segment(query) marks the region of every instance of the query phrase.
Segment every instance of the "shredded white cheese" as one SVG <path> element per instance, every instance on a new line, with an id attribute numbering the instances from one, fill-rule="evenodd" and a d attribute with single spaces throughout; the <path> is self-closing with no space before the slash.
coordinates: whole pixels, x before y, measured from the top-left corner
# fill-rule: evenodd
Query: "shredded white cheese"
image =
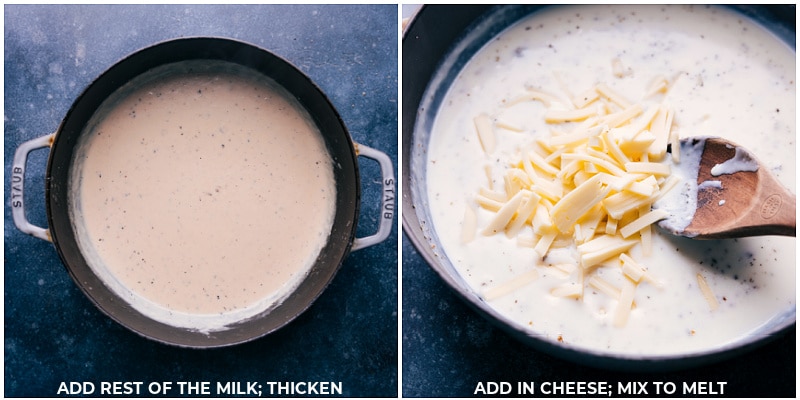
<path id="1" fill-rule="evenodd" d="M 476 227 L 470 216 L 463 226 L 481 230 L 482 235 L 492 235 L 503 232 L 511 238 L 518 237 L 518 244 L 532 247 L 542 260 L 554 249 L 573 246 L 579 255 L 574 267 L 559 266 L 565 281 L 549 291 L 552 296 L 582 300 L 587 287 L 611 297 L 618 302 L 611 320 L 615 326 L 623 327 L 630 317 L 637 286 L 644 283 L 660 287 L 661 283 L 629 254 L 633 246 L 641 246 L 643 255 L 650 252 L 651 224 L 667 217 L 666 211 L 651 210 L 652 204 L 677 183 L 671 176 L 671 163 L 679 159 L 678 155 L 666 157 L 667 143 L 677 144 L 678 136 L 672 126 L 674 113 L 664 104 L 646 108 L 623 97 L 606 84 L 599 84 L 576 96 L 567 96 L 567 103 L 555 95 L 533 90 L 508 104 L 512 105 L 528 101 L 540 101 L 547 109 L 540 117 L 553 126 L 550 137 L 537 139 L 519 151 L 519 157 L 505 170 L 502 190 L 481 189 L 475 198 L 476 205 L 494 215 L 482 228 Z M 474 119 L 483 150 L 488 154 L 494 147 L 495 135 L 491 132 L 493 116 L 483 113 Z M 484 291 L 487 298 L 505 295 L 520 289 L 539 275 L 530 272 L 519 278 Z M 623 287 L 619 289 L 595 273 L 599 265 L 617 265 Z M 668 81 L 658 77 L 643 98 L 669 89 Z M 534 236 L 519 236 L 530 231 Z M 536 264 L 546 269 L 553 266 Z"/>

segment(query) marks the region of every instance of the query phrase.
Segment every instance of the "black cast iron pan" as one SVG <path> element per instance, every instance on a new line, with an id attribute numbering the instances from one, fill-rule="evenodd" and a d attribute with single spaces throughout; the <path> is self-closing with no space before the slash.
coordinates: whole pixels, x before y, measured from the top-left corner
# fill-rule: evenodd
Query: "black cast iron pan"
<path id="1" fill-rule="evenodd" d="M 16 151 L 12 174 L 11 201 L 15 224 L 24 232 L 52 242 L 74 281 L 94 304 L 113 319 L 136 333 L 151 339 L 176 346 L 201 348 L 226 346 L 249 341 L 267 334 L 285 325 L 309 307 L 328 285 L 350 251 L 381 242 L 388 236 L 393 216 L 390 198 L 384 201 L 380 226 L 376 234 L 363 238 L 355 238 L 360 201 L 360 181 L 357 157 L 362 155 L 380 162 L 384 185 L 394 186 L 391 160 L 382 152 L 354 143 L 338 113 L 323 92 L 304 74 L 290 63 L 268 51 L 243 42 L 222 38 L 185 38 L 163 42 L 138 51 L 118 62 L 94 80 L 74 102 L 56 132 L 24 143 Z M 335 217 L 331 234 L 308 275 L 292 294 L 281 304 L 256 316 L 237 322 L 223 330 L 208 332 L 176 327 L 151 319 L 131 307 L 101 281 L 88 264 L 79 247 L 69 210 L 69 182 L 76 146 L 88 122 L 103 102 L 118 88 L 151 69 L 168 64 L 197 60 L 215 60 L 233 63 L 256 70 L 283 86 L 309 113 L 320 130 L 333 161 L 337 192 Z M 40 147 L 51 147 L 46 169 L 45 193 L 48 228 L 35 227 L 26 220 L 22 193 L 27 153 Z"/>

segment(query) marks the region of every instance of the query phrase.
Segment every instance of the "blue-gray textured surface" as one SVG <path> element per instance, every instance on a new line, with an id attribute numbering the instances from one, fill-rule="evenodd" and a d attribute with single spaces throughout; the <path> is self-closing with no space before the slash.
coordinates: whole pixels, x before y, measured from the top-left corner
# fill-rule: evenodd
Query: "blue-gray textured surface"
<path id="1" fill-rule="evenodd" d="M 135 381 L 152 382 L 172 381 L 307 382 L 323 381 L 342 382 L 344 396 L 395 397 L 397 393 L 397 222 L 385 243 L 351 253 L 328 289 L 307 312 L 279 331 L 250 343 L 216 350 L 186 350 L 159 344 L 133 334 L 98 311 L 71 280 L 52 244 L 20 233 L 12 223 L 8 198 L 4 208 L 5 291 L 5 396 L 54 396 L 61 381 Z M 361 6 L 230 6 L 164 5 L 122 6 L 6 5 L 5 10 L 5 77 L 4 178 L 9 183 L 12 153 L 21 142 L 55 131 L 75 98 L 96 76 L 129 53 L 163 40 L 189 36 L 224 36 L 249 42 L 282 56 L 310 76 L 332 100 L 355 141 L 388 153 L 397 167 L 397 5 Z M 37 225 L 45 226 L 44 179 L 47 150 L 32 152 L 25 179 L 28 218 Z M 379 216 L 380 178 L 376 164 L 362 161 L 362 206 L 357 234 L 363 237 L 376 229 Z"/>

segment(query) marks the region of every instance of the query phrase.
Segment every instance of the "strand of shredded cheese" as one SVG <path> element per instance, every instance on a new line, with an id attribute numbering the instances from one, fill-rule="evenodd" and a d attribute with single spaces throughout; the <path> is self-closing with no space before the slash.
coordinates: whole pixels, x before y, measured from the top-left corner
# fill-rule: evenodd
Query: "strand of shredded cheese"
<path id="1" fill-rule="evenodd" d="M 527 285 L 538 278 L 538 272 L 536 269 L 532 269 L 506 282 L 488 289 L 484 291 L 484 298 L 487 300 L 491 300 L 505 295 L 515 291 Z"/>
<path id="2" fill-rule="evenodd" d="M 699 272 L 696 276 L 697 278 L 697 282 L 702 293 L 708 303 L 711 311 L 715 310 L 720 306 L 715 295 L 705 279 Z"/>

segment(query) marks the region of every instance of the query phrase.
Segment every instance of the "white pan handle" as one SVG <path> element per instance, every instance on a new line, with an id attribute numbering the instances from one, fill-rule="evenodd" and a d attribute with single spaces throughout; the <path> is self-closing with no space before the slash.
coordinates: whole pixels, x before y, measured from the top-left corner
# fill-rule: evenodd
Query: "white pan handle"
<path id="1" fill-rule="evenodd" d="M 382 178 L 381 213 L 380 224 L 377 233 L 361 238 L 355 238 L 351 250 L 357 250 L 377 244 L 385 240 L 390 234 L 393 222 L 396 196 L 395 183 L 395 177 L 391 160 L 385 153 L 360 144 L 356 144 L 357 154 L 377 161 L 380 165 Z"/>
<path id="2" fill-rule="evenodd" d="M 39 227 L 32 224 L 27 220 L 24 204 L 24 182 L 26 163 L 28 155 L 31 151 L 46 147 L 51 147 L 55 134 L 50 134 L 24 142 L 17 149 L 14 156 L 12 168 L 10 198 L 13 220 L 18 229 L 23 232 L 46 241 L 52 241 L 48 229 Z"/>

